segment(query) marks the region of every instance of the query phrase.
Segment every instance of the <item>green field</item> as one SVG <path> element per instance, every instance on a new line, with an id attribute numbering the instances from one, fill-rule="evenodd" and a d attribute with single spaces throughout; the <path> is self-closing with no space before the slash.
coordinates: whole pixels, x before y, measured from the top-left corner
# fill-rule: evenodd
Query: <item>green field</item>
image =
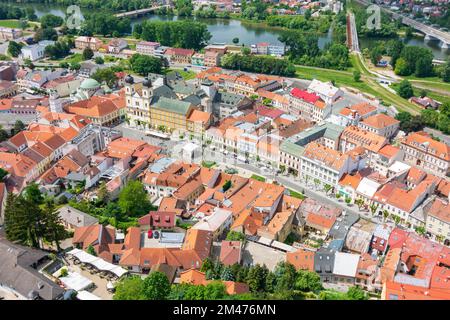
<path id="1" fill-rule="evenodd" d="M 265 182 L 266 180 L 264 177 L 254 174 L 251 176 L 251 178 L 256 180 L 258 181 Z"/>
<path id="2" fill-rule="evenodd" d="M 71 63 L 81 63 L 83 60 L 84 62 L 83 57 L 81 53 L 76 53 L 70 56 L 65 57 L 61 62 L 66 62 L 70 64 Z"/>
<path id="3" fill-rule="evenodd" d="M 18 20 L 0 20 L 0 27 L 15 28 L 20 28 L 20 21 Z"/>
<path id="4" fill-rule="evenodd" d="M 217 164 L 215 163 L 217 162 L 211 161 L 202 161 L 202 166 L 207 168 L 211 168 L 212 167 Z"/>
<path id="5" fill-rule="evenodd" d="M 335 70 L 318 68 L 302 66 L 296 66 L 296 76 L 299 78 L 311 80 L 313 79 L 317 79 L 321 81 L 334 81 L 337 86 L 343 86 L 353 88 L 370 94 L 375 96 L 378 93 L 363 81 L 356 82 L 353 78 L 352 72 Z"/>
<path id="6" fill-rule="evenodd" d="M 179 73 L 183 78 L 184 80 L 188 80 L 193 79 L 196 77 L 196 73 L 192 71 L 185 71 L 182 69 L 170 69 L 166 72 L 169 73 L 171 71 L 175 71 Z"/>
<path id="7" fill-rule="evenodd" d="M 290 194 L 290 196 L 303 200 L 307 197 L 301 193 L 295 191 L 291 189 L 288 189 Z"/>

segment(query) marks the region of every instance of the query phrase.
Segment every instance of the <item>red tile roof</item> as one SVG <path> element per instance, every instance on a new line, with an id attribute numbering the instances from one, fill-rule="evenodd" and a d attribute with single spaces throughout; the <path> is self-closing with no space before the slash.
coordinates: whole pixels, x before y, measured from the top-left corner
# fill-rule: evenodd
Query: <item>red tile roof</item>
<path id="1" fill-rule="evenodd" d="M 306 101 L 313 104 L 319 100 L 320 98 L 320 97 L 313 93 L 310 93 L 306 91 L 302 90 L 298 88 L 293 88 L 291 91 L 291 95 L 295 97 Z"/>

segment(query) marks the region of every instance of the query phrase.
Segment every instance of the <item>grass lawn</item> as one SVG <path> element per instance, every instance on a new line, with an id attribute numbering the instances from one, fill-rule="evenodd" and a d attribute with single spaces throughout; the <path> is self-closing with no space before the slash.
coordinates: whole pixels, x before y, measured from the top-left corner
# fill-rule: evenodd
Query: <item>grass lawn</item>
<path id="1" fill-rule="evenodd" d="M 182 69 L 170 69 L 166 72 L 168 73 L 172 71 L 176 71 L 177 72 L 182 76 L 184 80 L 188 80 L 193 79 L 196 77 L 196 73 L 192 71 L 185 71 Z"/>
<path id="2" fill-rule="evenodd" d="M 81 53 L 76 53 L 70 56 L 65 57 L 61 62 L 74 63 L 81 63 L 83 61 L 83 57 Z"/>
<path id="3" fill-rule="evenodd" d="M 441 81 L 428 80 L 432 78 L 426 78 L 426 80 L 424 79 L 418 80 L 408 80 L 414 85 L 415 85 L 426 88 L 427 90 L 434 91 L 439 90 L 443 91 L 447 91 L 447 92 L 450 97 L 450 83 L 445 83 Z"/>
<path id="4" fill-rule="evenodd" d="M 211 161 L 202 161 L 202 166 L 207 168 L 211 168 L 212 167 L 217 164 L 215 163 L 217 162 Z"/>
<path id="5" fill-rule="evenodd" d="M 256 180 L 259 181 L 264 182 L 267 180 L 263 177 L 259 176 L 255 174 L 254 173 L 251 177 L 251 178 Z"/>
<path id="6" fill-rule="evenodd" d="M 445 96 L 436 92 L 427 90 L 427 96 L 438 101 L 443 103 L 448 102 L 450 103 L 450 98 L 449 96 Z M 413 85 L 413 88 L 414 96 L 418 97 L 423 89 L 419 88 L 418 88 Z M 391 87 L 392 88 L 396 91 L 399 85 L 400 84 L 392 84 Z"/>
<path id="7" fill-rule="evenodd" d="M 290 196 L 303 200 L 307 197 L 301 193 L 295 191 L 291 189 L 288 189 L 290 194 Z"/>
<path id="8" fill-rule="evenodd" d="M 15 28 L 20 28 L 20 21 L 18 20 L 14 20 L 10 19 L 12 20 L 0 20 L 0 27 Z"/>
<path id="9" fill-rule="evenodd" d="M 296 75 L 298 78 L 307 79 L 311 80 L 315 78 L 321 81 L 334 81 L 337 86 L 341 86 L 350 87 L 372 95 L 377 97 L 377 91 L 372 89 L 372 87 L 362 81 L 356 82 L 353 78 L 352 72 L 335 70 L 310 67 L 302 66 L 296 66 Z"/>

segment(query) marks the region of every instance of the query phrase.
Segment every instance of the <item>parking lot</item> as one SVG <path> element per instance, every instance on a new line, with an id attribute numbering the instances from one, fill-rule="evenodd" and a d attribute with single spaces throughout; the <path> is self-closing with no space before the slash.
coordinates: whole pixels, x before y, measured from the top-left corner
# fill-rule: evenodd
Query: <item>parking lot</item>
<path id="1" fill-rule="evenodd" d="M 266 265 L 269 270 L 273 271 L 276 265 L 281 261 L 285 261 L 287 255 L 283 252 L 254 242 L 247 241 L 243 251 L 242 257 L 242 261 L 244 265 L 256 265 L 254 264 Z"/>

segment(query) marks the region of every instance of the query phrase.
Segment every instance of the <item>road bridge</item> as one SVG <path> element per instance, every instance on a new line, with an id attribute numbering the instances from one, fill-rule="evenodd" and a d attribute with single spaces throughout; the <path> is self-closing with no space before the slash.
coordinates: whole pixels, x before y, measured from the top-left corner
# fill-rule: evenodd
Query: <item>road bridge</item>
<path id="1" fill-rule="evenodd" d="M 167 8 L 171 6 L 169 5 L 161 5 L 159 6 L 153 6 L 149 8 L 147 8 L 136 10 L 126 12 L 115 14 L 115 16 L 119 18 L 123 18 L 127 17 L 129 18 L 133 18 L 145 15 L 149 13 L 165 7 Z"/>
<path id="2" fill-rule="evenodd" d="M 425 40 L 428 41 L 432 40 L 436 40 L 440 41 L 440 45 L 442 49 L 450 49 L 450 33 L 438 29 L 425 24 L 400 14 L 392 11 L 385 7 L 381 6 L 380 7 L 383 11 L 390 14 L 393 18 L 397 20 L 401 19 L 402 23 L 411 27 L 425 34 Z M 373 4 L 366 0 L 354 0 L 359 3 L 368 6 Z"/>

